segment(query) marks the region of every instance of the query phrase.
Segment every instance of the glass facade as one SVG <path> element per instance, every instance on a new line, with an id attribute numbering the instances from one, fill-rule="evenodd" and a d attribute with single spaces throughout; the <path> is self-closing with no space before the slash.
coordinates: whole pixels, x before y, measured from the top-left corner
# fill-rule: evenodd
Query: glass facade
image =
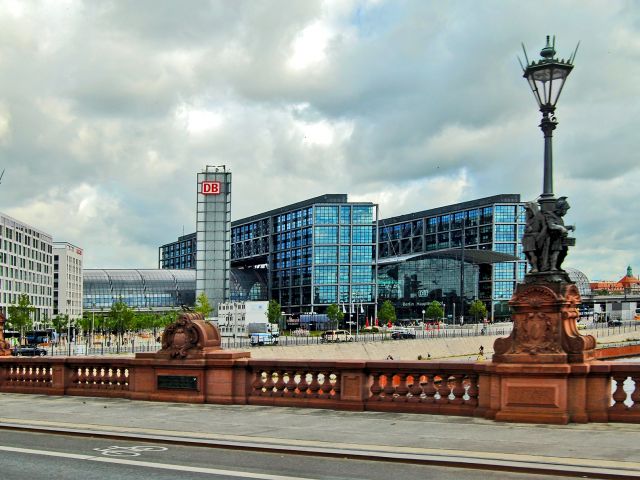
<path id="1" fill-rule="evenodd" d="M 159 311 L 175 309 L 183 305 L 192 306 L 195 302 L 195 271 L 191 270 L 118 270 L 84 269 L 84 281 L 83 306 L 85 310 L 108 312 L 111 308 L 112 304 L 122 299 L 129 307 L 140 310 Z"/>
<path id="2" fill-rule="evenodd" d="M 325 195 L 246 219 L 233 222 L 231 236 L 232 261 L 235 266 L 264 264 L 268 269 L 269 297 L 277 300 L 288 314 L 313 311 L 322 312 L 327 305 L 334 303 L 372 303 L 374 294 L 374 261 L 375 250 L 374 205 L 367 203 L 349 203 L 346 195 Z"/>
<path id="3" fill-rule="evenodd" d="M 444 304 L 445 314 L 453 316 L 453 304 L 460 305 L 460 261 L 448 258 L 429 257 L 381 266 L 379 268 L 378 280 L 379 296 L 380 302 L 387 300 L 393 301 L 398 318 L 411 319 L 421 319 L 423 310 L 434 300 Z M 479 267 L 470 263 L 464 263 L 464 294 L 467 299 L 478 298 L 478 287 Z"/>
<path id="4" fill-rule="evenodd" d="M 191 234 L 179 237 L 178 241 L 164 245 L 159 248 L 159 262 L 158 267 L 162 269 L 196 269 L 196 233 Z"/>
<path id="5" fill-rule="evenodd" d="M 465 299 L 478 298 L 486 303 L 496 317 L 509 316 L 507 301 L 511 296 L 517 281 L 523 280 L 526 270 L 526 263 L 520 244 L 525 222 L 524 207 L 519 195 L 499 195 L 379 221 L 379 255 L 381 259 L 401 255 L 451 249 L 461 249 L 464 242 L 464 249 L 491 250 L 520 257 L 518 261 L 500 263 L 493 265 L 480 265 L 477 274 L 477 292 L 475 297 L 468 297 L 465 293 Z"/>

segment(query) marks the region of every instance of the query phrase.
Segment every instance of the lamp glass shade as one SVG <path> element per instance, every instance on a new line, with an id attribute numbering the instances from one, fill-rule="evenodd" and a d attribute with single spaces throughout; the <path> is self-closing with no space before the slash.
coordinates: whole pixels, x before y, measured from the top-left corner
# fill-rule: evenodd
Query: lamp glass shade
<path id="1" fill-rule="evenodd" d="M 541 108 L 543 107 L 552 108 L 556 105 L 565 82 L 574 65 L 552 61 L 554 62 L 546 62 L 535 65 L 530 65 L 526 70 L 524 75 L 527 79 L 538 104 Z"/>

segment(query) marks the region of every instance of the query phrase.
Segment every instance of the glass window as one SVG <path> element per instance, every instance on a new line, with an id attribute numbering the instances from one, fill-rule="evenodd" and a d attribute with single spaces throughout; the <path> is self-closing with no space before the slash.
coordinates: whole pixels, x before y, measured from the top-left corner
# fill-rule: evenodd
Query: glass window
<path id="1" fill-rule="evenodd" d="M 426 228 L 425 232 L 428 233 L 436 233 L 437 231 L 437 217 L 432 217 L 427 219 L 426 224 Z"/>
<path id="2" fill-rule="evenodd" d="M 353 224 L 371 224 L 373 221 L 373 206 L 353 206 Z"/>
<path id="3" fill-rule="evenodd" d="M 338 237 L 338 227 L 325 227 L 316 226 L 314 229 L 314 242 L 317 244 L 333 244 L 337 243 Z"/>
<path id="4" fill-rule="evenodd" d="M 451 224 L 451 228 L 454 229 L 461 229 L 464 222 L 464 212 L 458 212 L 453 215 L 453 219 Z"/>
<path id="5" fill-rule="evenodd" d="M 494 217 L 496 222 L 509 223 L 515 223 L 516 219 L 515 206 L 511 205 L 497 205 L 495 208 L 495 213 Z"/>
<path id="6" fill-rule="evenodd" d="M 495 226 L 495 234 L 494 241 L 499 242 L 515 242 L 516 238 L 515 237 L 515 225 L 503 225 L 499 224 Z"/>
<path id="7" fill-rule="evenodd" d="M 337 302 L 337 286 L 319 286 L 314 288 L 315 294 L 315 304 L 329 304 Z"/>
<path id="8" fill-rule="evenodd" d="M 361 302 L 371 302 L 372 300 L 373 285 L 353 285 L 352 288 L 352 300 L 354 303 Z"/>
<path id="9" fill-rule="evenodd" d="M 359 265 L 357 266 L 353 266 L 352 271 L 352 283 L 369 283 L 373 282 L 373 268 L 370 266 Z"/>
<path id="10" fill-rule="evenodd" d="M 494 285 L 494 289 L 493 296 L 494 299 L 502 299 L 507 300 L 511 298 L 513 294 L 514 288 L 514 281 L 496 281 Z"/>
<path id="11" fill-rule="evenodd" d="M 422 235 L 423 231 L 423 221 L 421 218 L 420 220 L 414 221 L 412 223 L 412 235 L 414 236 L 418 236 Z"/>
<path id="12" fill-rule="evenodd" d="M 349 285 L 340 285 L 340 297 L 339 299 L 340 303 L 348 303 L 350 302 L 349 293 L 350 288 Z"/>
<path id="13" fill-rule="evenodd" d="M 514 255 L 516 254 L 516 244 L 514 243 L 496 243 L 495 246 L 495 251 L 497 252 Z"/>
<path id="14" fill-rule="evenodd" d="M 340 262 L 341 264 L 350 263 L 350 246 L 340 246 L 339 257 Z"/>
<path id="15" fill-rule="evenodd" d="M 494 265 L 494 280 L 513 280 L 515 277 L 515 263 L 498 263 Z"/>
<path id="16" fill-rule="evenodd" d="M 340 243 L 344 244 L 348 244 L 351 243 L 351 230 L 349 226 L 341 226 L 340 229 Z"/>
<path id="17" fill-rule="evenodd" d="M 354 226 L 352 230 L 353 232 L 353 237 L 352 239 L 353 243 L 372 243 L 372 239 L 373 231 L 372 227 L 366 226 Z"/>
<path id="18" fill-rule="evenodd" d="M 438 217 L 438 231 L 446 231 L 450 229 L 450 221 L 451 215 L 443 215 Z"/>
<path id="19" fill-rule="evenodd" d="M 337 283 L 337 266 L 316 266 L 314 269 L 314 283 L 319 284 L 330 284 Z"/>
<path id="20" fill-rule="evenodd" d="M 337 247 L 319 246 L 314 247 L 314 264 L 323 264 L 338 263 L 337 252 Z"/>
<path id="21" fill-rule="evenodd" d="M 373 247 L 369 245 L 370 246 L 360 245 L 354 245 L 352 248 L 352 263 L 371 263 L 373 258 Z"/>
<path id="22" fill-rule="evenodd" d="M 350 267 L 347 265 L 341 265 L 340 268 L 340 283 L 350 283 Z"/>
<path id="23" fill-rule="evenodd" d="M 344 225 L 345 224 L 350 224 L 351 222 L 351 207 L 349 206 L 340 206 L 340 223 Z"/>
<path id="24" fill-rule="evenodd" d="M 482 224 L 491 223 L 493 222 L 493 207 L 483 207 L 481 211 L 480 223 Z"/>
<path id="25" fill-rule="evenodd" d="M 492 242 L 493 238 L 492 232 L 492 228 L 489 224 L 488 226 L 484 226 L 480 227 L 480 243 L 488 243 Z"/>
<path id="26" fill-rule="evenodd" d="M 338 224 L 338 206 L 315 206 L 315 224 Z"/>
<path id="27" fill-rule="evenodd" d="M 517 280 L 521 282 L 524 278 L 526 271 L 526 262 L 519 262 L 517 268 Z"/>
<path id="28" fill-rule="evenodd" d="M 469 226 L 477 226 L 479 222 L 479 210 L 475 209 L 467 212 L 466 225 Z"/>

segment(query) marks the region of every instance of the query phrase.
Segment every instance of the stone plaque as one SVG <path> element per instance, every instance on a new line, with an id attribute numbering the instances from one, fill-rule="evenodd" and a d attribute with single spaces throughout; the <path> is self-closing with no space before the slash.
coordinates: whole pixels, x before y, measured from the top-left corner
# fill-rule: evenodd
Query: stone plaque
<path id="1" fill-rule="evenodd" d="M 558 408 L 557 388 L 550 386 L 521 386 L 509 385 L 507 388 L 507 406 L 514 407 L 514 406 L 523 407 L 545 407 Z"/>
<path id="2" fill-rule="evenodd" d="M 198 390 L 198 381 L 197 377 L 193 376 L 165 375 L 157 375 L 157 389 L 160 390 Z"/>

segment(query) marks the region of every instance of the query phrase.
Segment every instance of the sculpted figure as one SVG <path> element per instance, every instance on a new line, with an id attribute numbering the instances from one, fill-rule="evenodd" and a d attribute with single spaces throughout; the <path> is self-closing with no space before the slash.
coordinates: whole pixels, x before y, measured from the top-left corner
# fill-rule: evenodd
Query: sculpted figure
<path id="1" fill-rule="evenodd" d="M 573 225 L 565 226 L 562 218 L 567 212 L 570 207 L 565 197 L 560 197 L 556 202 L 553 211 L 545 212 L 543 214 L 546 221 L 547 234 L 543 252 L 544 262 L 542 271 L 562 271 L 560 267 L 568 251 L 568 246 L 572 244 L 571 239 L 568 238 L 568 232 L 576 229 Z"/>
<path id="2" fill-rule="evenodd" d="M 526 215 L 526 225 L 522 240 L 523 251 L 530 266 L 530 273 L 537 273 L 541 267 L 541 261 L 540 254 L 544 244 L 545 237 L 547 233 L 546 222 L 537 205 L 535 202 L 528 202 L 525 207 Z"/>

